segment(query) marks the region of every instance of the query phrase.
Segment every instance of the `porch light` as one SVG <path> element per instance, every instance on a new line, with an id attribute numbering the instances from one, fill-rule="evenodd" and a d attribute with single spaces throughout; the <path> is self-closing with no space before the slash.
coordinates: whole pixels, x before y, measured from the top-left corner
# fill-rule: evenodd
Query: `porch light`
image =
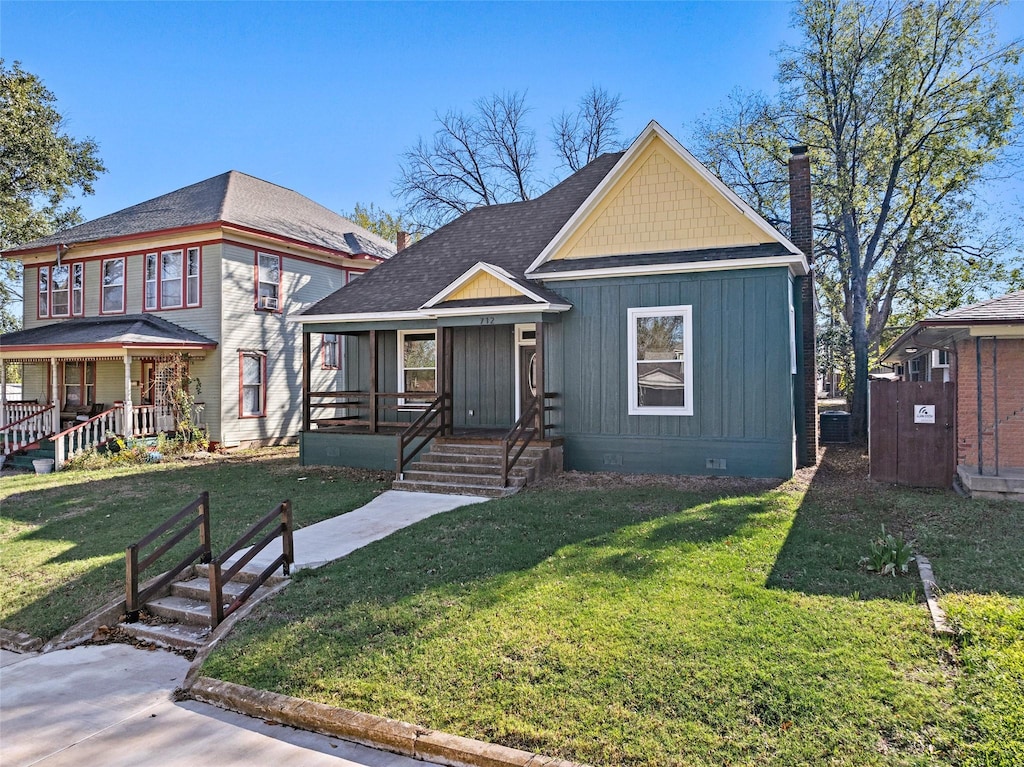
<path id="1" fill-rule="evenodd" d="M 914 354 L 918 352 L 920 350 L 916 347 L 905 347 L 905 352 L 909 354 Z"/>

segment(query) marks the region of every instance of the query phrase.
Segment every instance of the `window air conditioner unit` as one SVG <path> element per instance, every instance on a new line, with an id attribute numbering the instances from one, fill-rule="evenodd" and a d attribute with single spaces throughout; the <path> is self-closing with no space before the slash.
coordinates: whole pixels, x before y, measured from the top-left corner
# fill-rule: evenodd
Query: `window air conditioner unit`
<path id="1" fill-rule="evenodd" d="M 276 297 L 266 296 L 260 296 L 258 300 L 258 308 L 265 310 L 278 310 L 278 300 Z"/>

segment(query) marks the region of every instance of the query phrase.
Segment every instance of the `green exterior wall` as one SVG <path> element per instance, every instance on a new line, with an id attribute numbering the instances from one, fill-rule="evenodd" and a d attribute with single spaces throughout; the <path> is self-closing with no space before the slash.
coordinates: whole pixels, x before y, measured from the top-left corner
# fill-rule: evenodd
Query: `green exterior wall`
<path id="1" fill-rule="evenodd" d="M 342 466 L 368 469 L 395 470 L 397 461 L 398 434 L 359 434 L 310 431 L 299 433 L 300 465 L 319 465 Z"/>
<path id="2" fill-rule="evenodd" d="M 611 470 L 684 474 L 723 474 L 745 476 L 790 476 L 793 470 L 794 426 L 790 334 L 788 270 L 781 268 L 550 283 L 575 308 L 546 330 L 547 390 L 559 393 L 552 419 L 565 439 L 565 468 L 594 471 Z M 628 308 L 685 305 L 693 308 L 694 414 L 690 416 L 628 415 L 628 343 L 627 312 Z M 725 459 L 726 470 L 708 469 L 707 459 Z"/>

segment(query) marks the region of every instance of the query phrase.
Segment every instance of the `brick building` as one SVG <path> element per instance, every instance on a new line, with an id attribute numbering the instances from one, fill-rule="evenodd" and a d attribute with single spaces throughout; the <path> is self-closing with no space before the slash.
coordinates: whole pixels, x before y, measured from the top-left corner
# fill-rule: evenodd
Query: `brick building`
<path id="1" fill-rule="evenodd" d="M 1024 499 L 1024 290 L 946 312 L 920 321 L 903 333 L 883 356 L 881 363 L 894 366 L 904 380 L 954 382 L 956 402 L 955 439 L 958 477 L 964 488 L 976 496 Z"/>

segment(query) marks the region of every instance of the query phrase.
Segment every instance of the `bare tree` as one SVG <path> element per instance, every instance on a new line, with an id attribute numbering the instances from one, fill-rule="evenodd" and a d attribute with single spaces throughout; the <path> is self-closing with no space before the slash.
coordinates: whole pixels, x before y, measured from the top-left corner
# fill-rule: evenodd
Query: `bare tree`
<path id="1" fill-rule="evenodd" d="M 595 85 L 580 100 L 575 112 L 563 111 L 559 117 L 552 121 L 553 134 L 552 140 L 565 165 L 574 172 L 582 168 L 603 153 L 620 149 L 619 132 L 617 121 L 621 106 L 621 96 L 609 94 L 606 90 Z"/>
<path id="2" fill-rule="evenodd" d="M 403 155 L 394 193 L 407 201 L 407 213 L 428 228 L 434 228 L 475 207 L 531 198 L 533 184 L 531 166 L 536 156 L 535 133 L 524 121 L 529 111 L 525 104 L 525 93 L 501 93 L 475 102 L 473 112 L 468 114 L 452 111 L 436 116 L 438 127 L 430 141 L 420 140 Z"/>

